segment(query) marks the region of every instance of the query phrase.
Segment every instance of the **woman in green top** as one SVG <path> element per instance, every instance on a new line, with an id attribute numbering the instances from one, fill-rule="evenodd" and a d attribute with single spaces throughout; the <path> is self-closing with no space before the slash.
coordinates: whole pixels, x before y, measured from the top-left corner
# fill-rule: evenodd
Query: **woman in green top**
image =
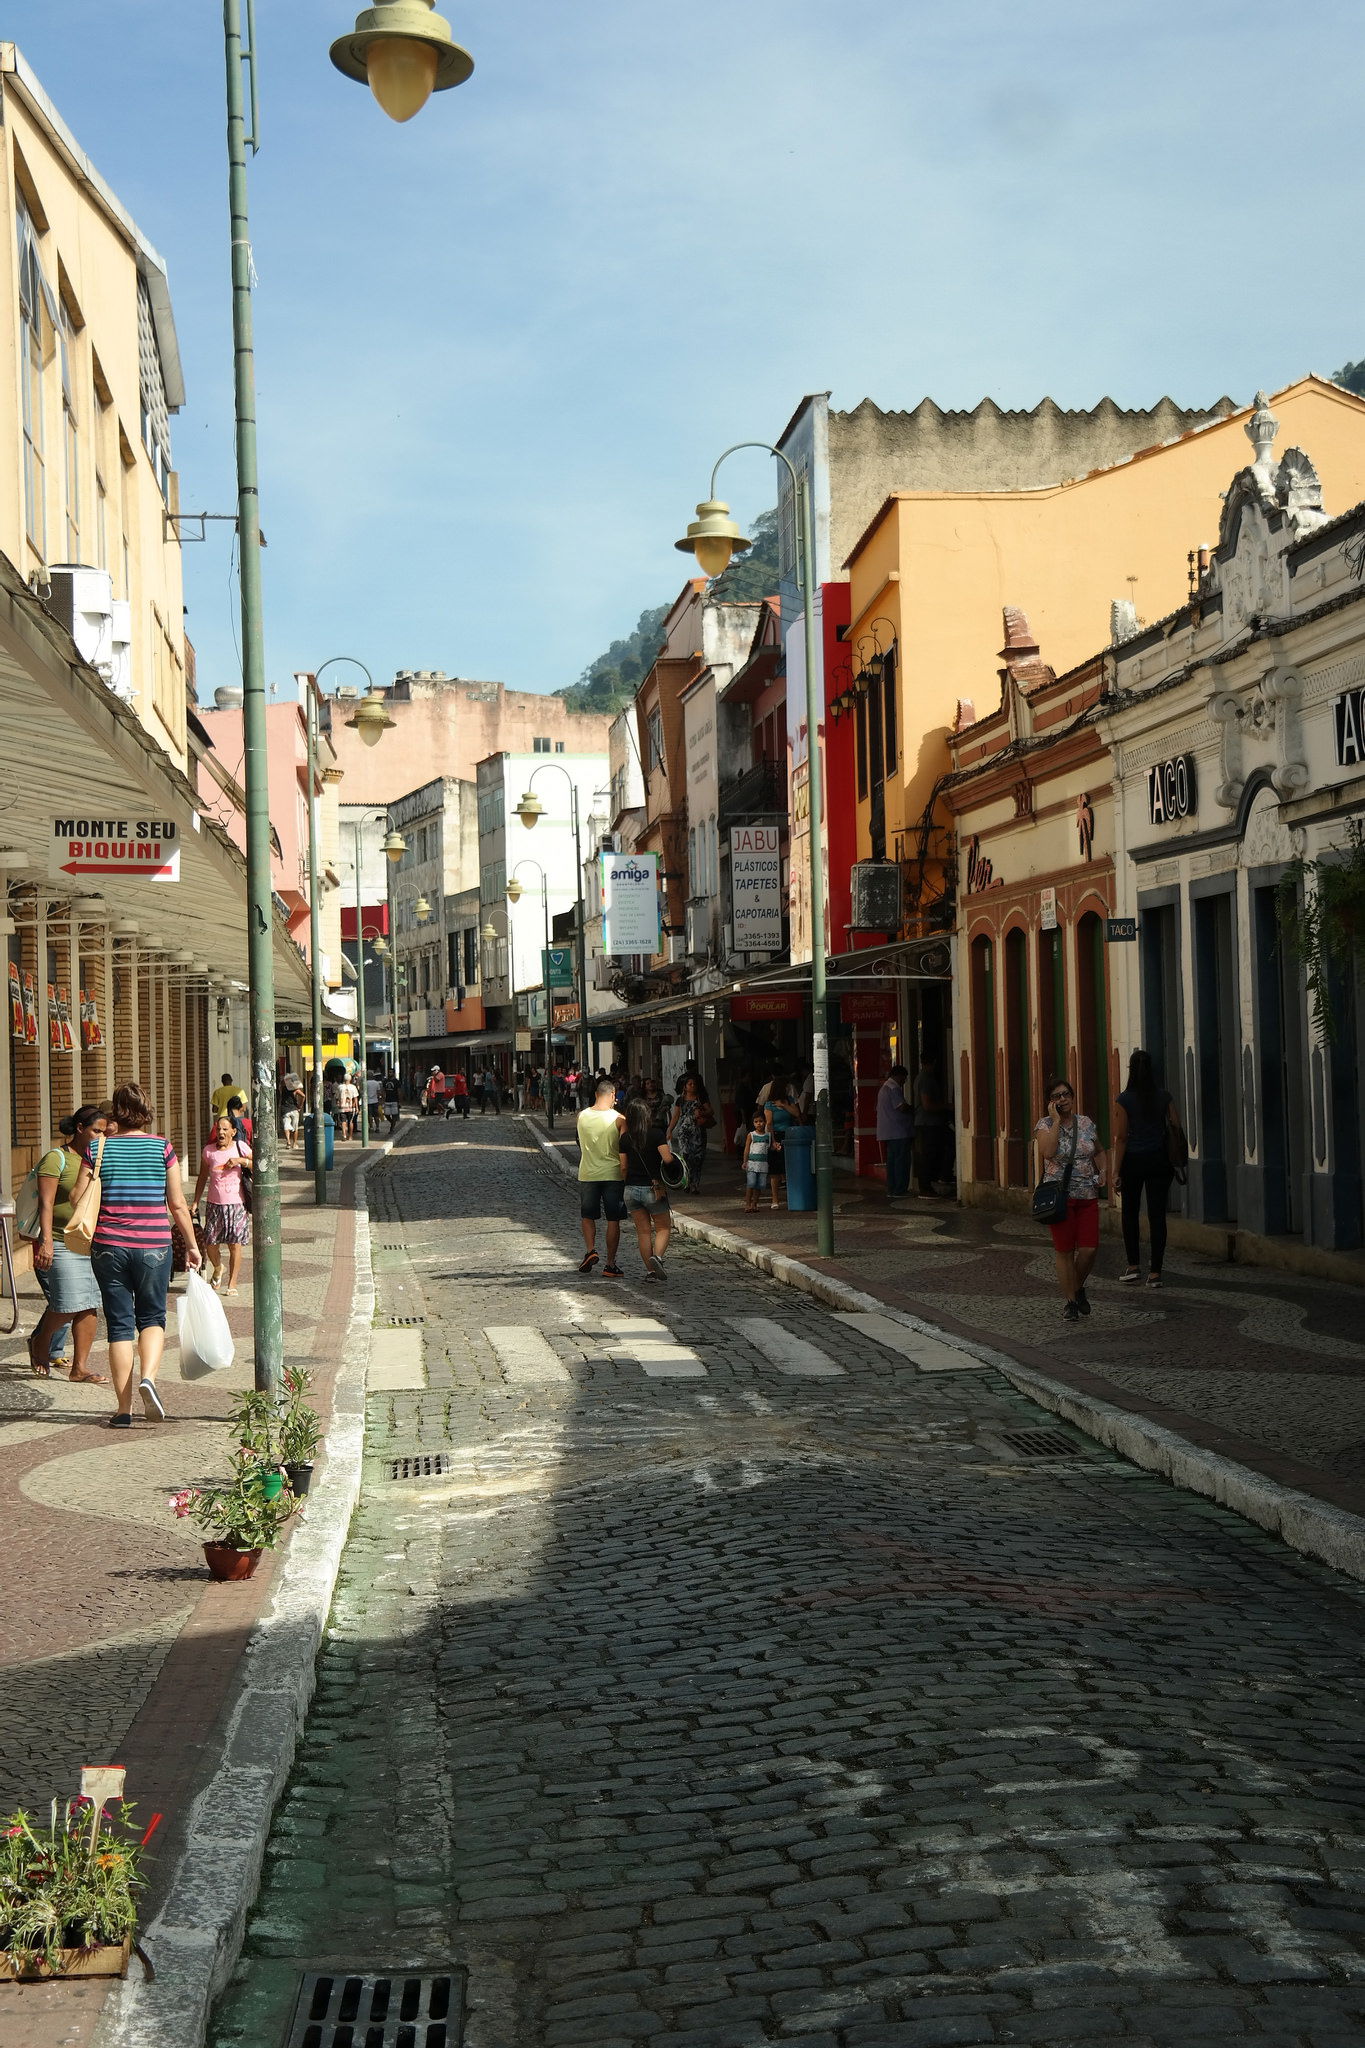
<path id="1" fill-rule="evenodd" d="M 97 1327 L 100 1298 L 89 1259 L 67 1249 L 61 1234 L 71 1216 L 73 1191 L 88 1147 L 93 1148 L 106 1125 L 106 1111 L 101 1105 L 84 1105 L 58 1126 L 64 1142 L 44 1155 L 37 1168 L 41 1235 L 33 1242 L 34 1271 L 48 1306 L 28 1341 L 30 1361 L 36 1376 L 51 1377 L 50 1353 L 53 1337 L 64 1324 L 71 1324 L 72 1358 L 69 1380 L 104 1385 L 105 1377 L 86 1369 Z"/>

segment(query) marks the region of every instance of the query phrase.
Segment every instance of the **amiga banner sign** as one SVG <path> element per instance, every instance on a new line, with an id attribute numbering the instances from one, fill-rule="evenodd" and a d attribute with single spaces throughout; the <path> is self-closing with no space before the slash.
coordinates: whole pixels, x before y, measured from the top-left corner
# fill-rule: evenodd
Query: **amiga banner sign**
<path id="1" fill-rule="evenodd" d="M 605 851 L 600 855 L 603 916 L 603 952 L 609 955 L 653 955 L 659 951 L 658 855 L 652 852 L 627 854 Z"/>
<path id="2" fill-rule="evenodd" d="M 180 858 L 178 827 L 173 821 L 138 817 L 92 817 L 69 815 L 53 819 L 50 847 L 50 869 L 53 874 L 104 878 L 123 877 L 160 882 L 179 882 Z"/>

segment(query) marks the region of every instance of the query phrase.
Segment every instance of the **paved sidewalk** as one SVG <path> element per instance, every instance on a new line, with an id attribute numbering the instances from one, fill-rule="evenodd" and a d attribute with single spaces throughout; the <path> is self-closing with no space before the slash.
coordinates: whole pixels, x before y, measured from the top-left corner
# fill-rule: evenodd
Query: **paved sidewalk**
<path id="1" fill-rule="evenodd" d="M 128 1767 L 127 1791 L 142 1816 L 164 1813 L 142 1918 L 151 1919 L 174 1863 L 183 1820 L 240 1656 L 270 1597 L 277 1559 L 267 1555 L 253 1580 L 236 1586 L 208 1580 L 194 1523 L 177 1522 L 166 1506 L 169 1493 L 222 1471 L 224 1415 L 254 1377 L 249 1253 L 238 1298 L 225 1304 L 239 1351 L 230 1371 L 190 1383 L 180 1379 L 173 1287 L 166 1361 L 159 1377 L 169 1421 L 150 1426 L 137 1411 L 129 1433 L 109 1432 L 110 1388 L 32 1378 L 22 1335 L 0 1341 L 0 1514 L 5 1532 L 5 1600 L 0 1615 L 0 1810 L 37 1809 L 78 1789 L 81 1764 L 112 1761 Z M 325 1417 L 353 1289 L 354 1171 L 366 1156 L 357 1145 L 339 1151 L 326 1208 L 317 1208 L 301 1154 L 282 1157 L 286 1357 L 315 1373 L 317 1406 Z M 0 1986 L 0 2048 L 85 2043 L 104 2002 L 106 1986 Z M 23 1332 L 32 1327 L 42 1303 L 32 1279 L 21 1290 Z M 92 1369 L 108 1368 L 102 1340 L 92 1354 Z"/>
<path id="2" fill-rule="evenodd" d="M 1365 1516 L 1365 1348 L 1359 1288 L 1218 1260 L 1172 1246 L 1160 1293 L 1121 1284 L 1122 1245 L 1106 1236 L 1089 1290 L 1095 1312 L 1076 1326 L 1063 1323 L 1048 1233 L 1027 1217 L 913 1196 L 892 1206 L 878 1184 L 839 1173 L 835 1259 L 818 1257 L 814 1214 L 766 1210 L 746 1216 L 736 1161 L 714 1153 L 707 1161 L 705 1194 L 687 1194 L 676 1205 L 682 1212 L 784 1253 L 960 1337 L 983 1343 L 1082 1392 L 1146 1417 L 1179 1437 L 1333 1506 Z M 554 1141 L 572 1154 L 574 1143 L 561 1124 Z M 637 1259 L 628 1227 L 624 1242 L 628 1268 Z"/>

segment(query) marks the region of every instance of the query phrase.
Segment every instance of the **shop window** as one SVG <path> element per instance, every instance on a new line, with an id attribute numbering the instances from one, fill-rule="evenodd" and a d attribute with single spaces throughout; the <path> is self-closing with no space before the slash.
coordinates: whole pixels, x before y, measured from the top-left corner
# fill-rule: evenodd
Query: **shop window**
<path id="1" fill-rule="evenodd" d="M 884 740 L 886 771 L 889 776 L 898 764 L 898 749 L 897 656 L 894 646 L 884 658 L 882 687 Z"/>
<path id="2" fill-rule="evenodd" d="M 1257 1044 L 1264 1213 L 1262 1226 L 1267 1233 L 1297 1233 L 1303 1229 L 1302 1190 L 1305 1167 L 1305 1117 L 1301 995 L 1297 962 L 1285 943 L 1277 915 L 1274 886 L 1254 890 L 1254 930 L 1256 950 Z"/>
<path id="3" fill-rule="evenodd" d="M 1032 1125 L 1029 1077 L 1030 1023 L 1028 988 L 1028 949 L 1025 931 L 1016 927 L 1007 934 L 1004 945 L 1005 997 L 1006 1131 L 1006 1183 L 1013 1186 L 1027 1186 L 1031 1182 L 1030 1161 Z"/>
<path id="4" fill-rule="evenodd" d="M 997 1127 L 996 1036 L 995 1025 L 994 958 L 992 941 L 982 934 L 971 943 L 970 962 L 973 1063 L 974 1180 L 993 1183 L 996 1178 L 995 1142 Z"/>
<path id="5" fill-rule="evenodd" d="M 53 357 L 60 316 L 57 303 L 44 275 L 39 257 L 37 231 L 27 204 L 21 197 L 17 205 L 17 224 L 19 291 L 19 331 L 24 513 L 26 532 L 31 543 L 42 559 L 47 560 L 47 490 L 45 416 L 47 368 Z"/>
<path id="6" fill-rule="evenodd" d="M 1038 945 L 1038 973 L 1039 1039 L 1044 1088 L 1053 1077 L 1062 1076 L 1075 1080 L 1068 1073 L 1065 966 L 1061 930 L 1039 932 Z"/>
<path id="7" fill-rule="evenodd" d="M 1108 1048 L 1108 1014 L 1104 923 L 1094 912 L 1082 916 L 1076 928 L 1079 1083 L 1082 1110 L 1094 1119 L 1104 1146 L 1110 1145 L 1112 1119 Z"/>
<path id="8" fill-rule="evenodd" d="M 860 802 L 868 797 L 868 752 L 867 701 L 865 697 L 857 696 L 855 711 L 855 741 L 857 796 Z"/>

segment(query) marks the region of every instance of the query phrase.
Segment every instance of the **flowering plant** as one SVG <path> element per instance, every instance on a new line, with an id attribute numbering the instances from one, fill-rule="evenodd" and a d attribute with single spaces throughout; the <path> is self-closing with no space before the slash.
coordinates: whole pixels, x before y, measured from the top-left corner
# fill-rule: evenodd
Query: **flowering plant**
<path id="1" fill-rule="evenodd" d="M 282 1461 L 287 1464 L 307 1464 L 312 1460 L 321 1438 L 320 1418 L 306 1400 L 312 1384 L 311 1376 L 303 1367 L 287 1366 L 283 1374 L 286 1401 L 280 1420 L 280 1449 Z"/>
<path id="2" fill-rule="evenodd" d="M 192 1518 L 203 1531 L 208 1542 L 243 1551 L 275 1548 L 286 1524 L 299 1505 L 296 1497 L 283 1479 L 278 1481 L 278 1491 L 267 1491 L 267 1477 L 275 1484 L 274 1470 L 259 1454 L 241 1447 L 233 1455 L 230 1477 L 224 1483 L 203 1488 L 186 1488 L 171 1496 L 167 1503 L 178 1519 Z"/>
<path id="3" fill-rule="evenodd" d="M 61 1950 L 120 1944 L 131 1938 L 137 1922 L 136 1895 L 145 1882 L 138 1869 L 141 1851 L 157 1822 L 140 1836 L 132 1821 L 133 1807 L 127 1803 L 96 1813 L 89 1799 L 79 1798 L 63 1803 L 53 1800 L 46 1827 L 19 1810 L 0 1823 L 0 1946 L 15 1962 L 36 1963 L 53 1972 L 61 1967 Z"/>

